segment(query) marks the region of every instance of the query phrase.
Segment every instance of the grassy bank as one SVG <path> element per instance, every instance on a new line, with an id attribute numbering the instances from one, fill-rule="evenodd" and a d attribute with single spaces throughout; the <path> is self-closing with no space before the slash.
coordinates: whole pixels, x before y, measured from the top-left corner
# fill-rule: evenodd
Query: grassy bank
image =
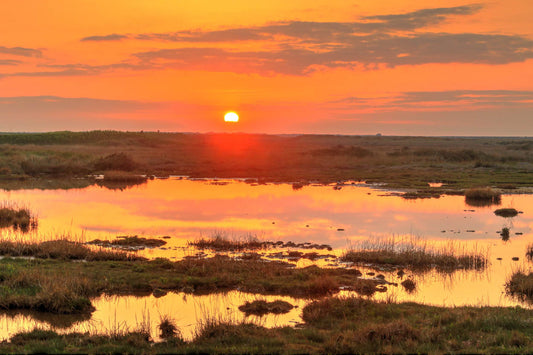
<path id="1" fill-rule="evenodd" d="M 243 323 L 235 324 L 211 321 L 199 326 L 194 341 L 184 342 L 179 336 L 179 331 L 162 343 L 153 343 L 148 332 L 142 329 L 129 333 L 117 333 L 109 335 L 72 334 L 60 335 L 50 331 L 36 330 L 32 332 L 15 335 L 10 342 L 0 343 L 0 352 L 21 353 L 50 352 L 69 353 L 81 352 L 88 353 L 281 353 L 285 354 L 306 353 L 465 353 L 527 353 L 533 351 L 533 311 L 517 308 L 473 307 L 461 307 L 447 308 L 427 306 L 411 303 L 397 303 L 375 302 L 359 298 L 327 298 L 310 304 L 303 309 L 304 326 L 297 328 L 288 327 L 268 329 L 255 325 Z"/>
<path id="2" fill-rule="evenodd" d="M 282 262 L 267 262 L 255 259 L 243 260 L 234 260 L 224 256 L 198 260 L 193 258 L 175 262 L 165 259 L 145 260 L 120 251 L 93 250 L 80 243 L 59 241 L 34 244 L 6 242 L 0 243 L 0 255 L 35 257 L 35 259 L 25 258 L 4 258 L 0 260 L 0 308 L 9 309 L 30 309 L 58 313 L 73 313 L 91 311 L 90 302 L 86 308 L 80 307 L 77 303 L 102 294 L 148 294 L 156 292 L 177 291 L 202 294 L 237 289 L 246 292 L 265 294 L 286 295 L 305 298 L 320 297 L 337 293 L 341 286 L 366 294 L 376 292 L 379 282 L 372 280 L 359 279 L 360 271 L 352 269 L 322 269 L 314 266 L 296 270 L 292 265 Z M 59 297 L 63 293 L 69 297 Z"/>
<path id="3" fill-rule="evenodd" d="M 444 191 L 486 186 L 509 190 L 533 185 L 533 138 L 466 138 L 341 136 L 315 135 L 287 136 L 244 134 L 189 134 L 173 133 L 95 131 L 91 132 L 57 132 L 33 134 L 0 134 L 0 180 L 35 177 L 84 176 L 88 174 L 101 174 L 107 171 L 130 172 L 129 176 L 142 174 L 153 175 L 177 174 L 198 177 L 247 177 L 273 181 L 301 181 L 303 187 L 308 180 L 328 182 L 351 179 L 387 183 L 392 187 L 412 188 L 423 192 L 429 189 L 428 182 L 444 182 L 443 188 L 431 188 L 431 195 Z"/>

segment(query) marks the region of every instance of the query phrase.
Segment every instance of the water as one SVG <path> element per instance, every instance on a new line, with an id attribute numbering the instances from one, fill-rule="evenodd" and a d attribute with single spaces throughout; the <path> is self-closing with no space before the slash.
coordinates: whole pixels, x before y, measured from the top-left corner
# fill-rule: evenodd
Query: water
<path id="1" fill-rule="evenodd" d="M 444 196 L 438 199 L 405 200 L 395 192 L 376 189 L 362 184 L 328 185 L 310 185 L 295 189 L 291 184 L 258 184 L 235 180 L 189 180 L 180 178 L 153 181 L 121 190 L 113 190 L 95 185 L 83 189 L 57 190 L 26 189 L 0 192 L 0 199 L 27 206 L 39 216 L 39 230 L 27 234 L 15 233 L 7 229 L 0 230 L 3 238 L 43 240 L 64 236 L 76 240 L 88 241 L 96 238 L 111 240 L 120 235 L 136 235 L 163 239 L 168 243 L 160 248 L 141 250 L 139 254 L 150 258 L 166 257 L 176 261 L 197 251 L 187 247 L 187 241 L 222 233 L 230 237 L 255 236 L 264 240 L 301 243 L 306 242 L 331 245 L 334 249 L 331 253 L 338 255 L 352 244 L 371 238 L 413 236 L 434 245 L 453 243 L 458 246 L 488 252 L 490 266 L 484 271 L 459 271 L 445 276 L 436 272 L 404 276 L 413 278 L 417 283 L 417 291 L 409 295 L 401 286 L 389 286 L 387 293 L 377 294 L 376 298 L 392 297 L 398 301 L 411 301 L 442 306 L 479 305 L 504 306 L 529 306 L 505 294 L 504 283 L 517 268 L 530 268 L 525 253 L 533 235 L 533 195 L 503 195 L 500 207 L 473 207 L 465 204 L 463 196 Z M 108 299 L 102 298 L 92 301 L 98 309 L 89 320 L 78 320 L 69 330 L 95 323 L 108 325 L 124 322 L 129 327 L 135 326 L 133 319 L 123 320 L 119 315 L 122 302 L 129 302 L 129 309 L 148 308 L 152 323 L 158 320 L 163 308 L 176 309 L 180 327 L 197 324 L 199 318 L 182 312 L 178 295 L 173 294 L 160 299 L 148 296 L 139 299 L 131 296 Z M 2 329 L 23 329 L 31 323 L 48 326 L 33 315 L 17 313 L 17 315 L 4 315 L 0 322 Z M 494 215 L 493 210 L 502 207 L 512 207 L 524 212 L 513 218 L 504 218 Z M 498 232 L 504 227 L 511 228 L 510 241 L 503 242 Z M 402 281 L 396 274 L 383 272 L 390 282 Z M 189 305 L 205 297 L 187 295 Z M 224 302 L 235 303 L 226 299 L 214 308 L 228 308 Z M 272 326 L 275 322 L 263 318 L 263 325 Z M 299 266 L 309 265 L 311 261 L 301 260 Z M 291 313 L 290 319 L 294 322 L 299 317 Z"/>

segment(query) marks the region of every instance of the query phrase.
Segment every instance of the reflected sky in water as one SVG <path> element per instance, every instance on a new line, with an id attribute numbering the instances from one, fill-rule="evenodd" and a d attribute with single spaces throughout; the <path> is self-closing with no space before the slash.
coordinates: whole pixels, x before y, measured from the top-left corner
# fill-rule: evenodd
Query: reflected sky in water
<path id="1" fill-rule="evenodd" d="M 113 190 L 95 185 L 84 189 L 62 190 L 20 190 L 0 192 L 2 200 L 27 206 L 39 216 L 39 230 L 24 235 L 4 229 L 0 231 L 4 238 L 43 240 L 65 235 L 75 240 L 112 239 L 119 235 L 134 235 L 159 238 L 169 236 L 163 248 L 147 249 L 138 253 L 148 257 L 167 257 L 175 260 L 192 253 L 183 248 L 187 241 L 221 232 L 230 237 L 255 236 L 261 239 L 275 241 L 309 242 L 334 246 L 337 254 L 352 244 L 370 238 L 398 236 L 414 236 L 433 245 L 453 243 L 459 248 L 474 249 L 488 252 L 490 267 L 483 271 L 459 271 L 447 276 L 433 271 L 422 275 L 406 273 L 417 283 L 417 290 L 410 295 L 400 286 L 388 285 L 388 293 L 375 294 L 377 299 L 391 297 L 398 301 L 412 301 L 441 306 L 480 305 L 506 306 L 527 305 L 506 295 L 504 285 L 511 273 L 519 268 L 530 268 L 530 263 L 525 257 L 525 252 L 533 236 L 533 195 L 504 195 L 500 206 L 474 207 L 466 205 L 463 196 L 443 196 L 439 198 L 411 200 L 404 199 L 391 191 L 379 190 L 366 185 L 348 184 L 336 189 L 331 185 L 308 185 L 296 190 L 291 184 L 258 184 L 235 180 L 202 180 L 168 179 L 152 181 L 123 190 Z M 170 294 L 159 300 L 129 296 L 110 299 L 101 298 L 93 301 L 98 310 L 89 321 L 80 321 L 85 326 L 99 322 L 107 327 L 114 319 L 136 325 L 127 312 L 119 309 L 134 309 L 142 315 L 142 307 L 149 307 L 152 321 L 159 319 L 159 314 L 171 313 L 178 318 L 180 327 L 190 333 L 198 317 L 186 312 L 199 312 L 192 300 L 207 296 L 184 296 L 190 304 L 182 309 L 197 309 L 192 311 L 172 309 L 181 302 L 176 294 Z M 503 218 L 494 215 L 493 210 L 503 207 L 512 207 L 524 212 L 513 218 Z M 4 315 L 1 319 L 4 328 L 14 329 L 13 316 Z M 511 228 L 510 241 L 502 242 L 499 232 L 503 227 Z M 403 280 L 394 273 L 383 272 L 388 280 L 399 284 Z M 221 309 L 230 307 L 211 300 L 205 302 Z M 19 315 L 19 319 L 33 319 L 30 315 Z M 299 318 L 298 313 L 289 316 L 291 321 Z M 269 325 L 273 324 L 270 320 L 262 321 Z M 302 267 L 310 261 L 302 261 Z M 370 270 L 360 267 L 364 273 Z M 237 301 L 225 299 L 232 304 Z"/>

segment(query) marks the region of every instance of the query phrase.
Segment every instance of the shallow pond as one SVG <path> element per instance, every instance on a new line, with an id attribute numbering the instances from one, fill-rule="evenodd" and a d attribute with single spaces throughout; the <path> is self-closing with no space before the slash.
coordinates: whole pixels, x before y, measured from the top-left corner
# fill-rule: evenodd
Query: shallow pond
<path id="1" fill-rule="evenodd" d="M 403 276 L 413 278 L 417 284 L 416 292 L 408 293 L 400 286 L 389 286 L 387 292 L 376 294 L 377 298 L 391 297 L 398 301 L 412 301 L 442 306 L 465 305 L 527 305 L 505 294 L 504 283 L 514 270 L 531 266 L 524 255 L 533 235 L 533 195 L 503 195 L 500 206 L 474 207 L 466 204 L 463 196 L 444 196 L 440 198 L 410 200 L 402 198 L 396 193 L 361 184 L 325 185 L 259 184 L 241 180 L 191 180 L 179 178 L 152 181 L 120 190 L 115 190 L 95 185 L 83 189 L 55 190 L 25 189 L 0 192 L 0 199 L 29 207 L 39 218 L 38 230 L 24 234 L 5 229 L 0 230 L 3 238 L 46 240 L 63 236 L 75 240 L 89 241 L 96 238 L 110 240 L 122 235 L 133 235 L 162 239 L 168 243 L 160 248 L 140 250 L 139 254 L 150 258 L 165 257 L 175 260 L 197 253 L 196 249 L 187 247 L 187 241 L 220 233 L 232 238 L 251 236 L 264 240 L 300 243 L 307 242 L 331 245 L 335 250 L 326 253 L 339 255 L 352 244 L 371 238 L 413 236 L 428 242 L 430 246 L 453 243 L 456 248 L 476 249 L 488 254 L 490 265 L 485 271 L 458 271 L 452 274 L 429 273 Z M 109 306 L 93 301 L 98 310 L 90 321 L 98 319 L 104 324 L 116 324 L 111 320 L 118 315 L 121 302 L 131 302 L 131 309 L 143 308 L 141 302 L 146 302 L 148 308 L 159 309 L 164 306 L 153 306 L 151 302 L 164 302 L 160 300 L 147 301 L 151 295 L 143 301 L 128 297 L 109 300 Z M 176 320 L 195 325 L 196 320 L 182 313 L 178 295 L 172 294 L 169 309 L 176 303 Z M 510 206 L 524 212 L 513 218 L 504 218 L 494 215 L 494 209 Z M 1 321 L 3 329 L 14 329 L 14 317 L 6 315 Z M 498 232 L 504 227 L 510 228 L 510 239 L 504 242 Z M 389 281 L 397 282 L 403 281 L 396 274 L 383 272 Z M 151 321 L 159 320 L 159 310 L 150 312 Z M 297 265 L 304 266 L 314 262 L 302 259 Z M 18 314 L 19 319 L 28 319 L 32 316 Z M 188 295 L 191 300 L 205 297 Z M 260 320 L 268 325 L 271 320 Z M 370 270 L 360 267 L 364 273 Z"/>

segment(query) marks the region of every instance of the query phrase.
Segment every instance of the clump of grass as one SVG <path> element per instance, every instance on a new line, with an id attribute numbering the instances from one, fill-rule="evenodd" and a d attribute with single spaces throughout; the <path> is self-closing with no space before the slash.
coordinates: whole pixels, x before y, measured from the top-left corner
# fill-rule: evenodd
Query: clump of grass
<path id="1" fill-rule="evenodd" d="M 357 263 L 369 263 L 377 265 L 387 265 L 393 267 L 402 267 L 420 270 L 436 269 L 440 271 L 450 272 L 459 269 L 484 269 L 487 265 L 488 261 L 487 256 L 477 252 L 469 252 L 465 250 L 457 250 L 457 247 L 451 243 L 444 247 L 436 248 L 430 248 L 427 243 L 418 240 L 410 239 L 403 239 L 397 240 L 394 238 L 372 240 L 356 245 L 346 252 L 340 260 Z"/>
<path id="2" fill-rule="evenodd" d="M 188 244 L 196 247 L 202 249 L 209 249 L 217 251 L 225 251 L 246 250 L 261 249 L 266 248 L 269 244 L 259 241 L 256 237 L 249 235 L 244 237 L 240 239 L 231 239 L 224 235 L 219 233 L 218 233 L 209 238 L 203 238 L 193 241 L 189 241 Z"/>
<path id="3" fill-rule="evenodd" d="M 401 284 L 406 291 L 406 292 L 411 293 L 415 291 L 416 289 L 416 283 L 411 279 L 407 279 L 403 281 L 402 280 Z"/>
<path id="4" fill-rule="evenodd" d="M 175 323 L 175 321 L 168 316 L 164 315 L 166 316 L 161 317 L 159 325 L 160 334 L 160 338 L 167 339 L 179 336 L 180 334 L 179 330 Z"/>
<path id="5" fill-rule="evenodd" d="M 117 236 L 117 239 L 112 241 L 102 240 L 96 239 L 87 243 L 88 244 L 96 245 L 106 247 L 149 247 L 153 248 L 162 246 L 166 244 L 166 241 L 158 239 L 152 238 L 148 238 L 140 237 L 136 236 Z"/>
<path id="6" fill-rule="evenodd" d="M 24 256 L 25 257 L 33 257 L 45 259 L 49 258 L 54 259 L 80 260 L 97 261 L 102 261 L 106 260 L 113 261 L 144 260 L 145 259 L 123 251 L 93 250 L 81 243 L 64 240 L 45 241 L 39 243 L 35 243 L 19 241 L 0 240 L 0 255 L 16 257 Z"/>
<path id="7" fill-rule="evenodd" d="M 0 207 L 0 228 L 12 227 L 15 229 L 19 229 L 23 231 L 28 231 L 37 228 L 38 224 L 37 218 L 33 216 L 28 208 L 20 208 L 14 205 L 5 203 L 4 205 Z"/>
<path id="8" fill-rule="evenodd" d="M 500 235 L 501 236 L 503 241 L 508 241 L 510 237 L 510 229 L 507 227 L 503 227 L 505 228 L 502 228 Z"/>
<path id="9" fill-rule="evenodd" d="M 533 300 L 533 273 L 529 272 L 527 275 L 524 270 L 519 270 L 514 272 L 506 283 L 506 290 L 509 294 L 525 299 Z"/>
<path id="10" fill-rule="evenodd" d="M 470 205 L 475 206 L 485 206 L 495 204 L 501 204 L 501 193 L 489 187 L 480 187 L 478 188 L 474 188 L 466 189 L 464 195 L 465 193 L 465 202 Z"/>
<path id="11" fill-rule="evenodd" d="M 239 306 L 239 310 L 240 310 L 247 315 L 245 316 L 252 315 L 262 316 L 269 313 L 278 314 L 282 314 L 287 313 L 295 307 L 287 302 L 281 300 L 277 300 L 272 302 L 268 302 L 264 300 L 256 300 L 252 302 L 247 302 L 243 305 Z"/>
<path id="12" fill-rule="evenodd" d="M 494 214 L 498 216 L 507 218 L 514 217 L 517 215 L 518 215 L 518 211 L 516 209 L 512 208 L 502 208 L 494 211 Z"/>

